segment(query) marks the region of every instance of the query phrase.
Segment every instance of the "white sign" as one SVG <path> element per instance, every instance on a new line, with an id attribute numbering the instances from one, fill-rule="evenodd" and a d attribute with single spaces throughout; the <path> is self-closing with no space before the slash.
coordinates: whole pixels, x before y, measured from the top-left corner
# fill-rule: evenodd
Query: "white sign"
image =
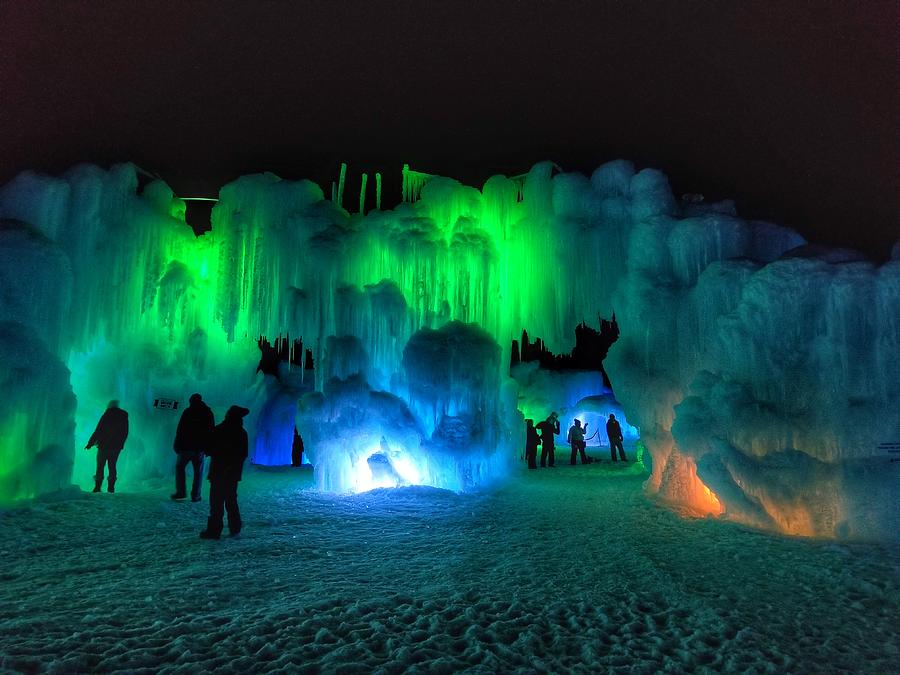
<path id="1" fill-rule="evenodd" d="M 158 398 L 154 400 L 153 407 L 159 409 L 174 410 L 178 410 L 179 403 L 177 399 L 167 398 Z"/>

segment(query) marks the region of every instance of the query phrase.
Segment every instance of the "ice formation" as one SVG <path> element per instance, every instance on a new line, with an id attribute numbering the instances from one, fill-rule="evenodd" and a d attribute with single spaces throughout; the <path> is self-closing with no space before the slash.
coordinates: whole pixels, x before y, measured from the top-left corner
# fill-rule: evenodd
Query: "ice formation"
<path id="1" fill-rule="evenodd" d="M 242 177 L 221 189 L 209 232 L 197 238 L 185 223 L 185 203 L 158 179 L 140 188 L 136 166 L 78 166 L 59 179 L 25 172 L 0 189 L 0 280 L 0 372 L 18 393 L 0 406 L 0 450 L 4 499 L 28 497 L 71 479 L 89 475 L 92 453 L 78 452 L 109 398 L 120 398 L 134 426 L 120 464 L 121 485 L 169 474 L 177 412 L 157 403 L 201 392 L 220 417 L 231 403 L 249 406 L 255 462 L 288 464 L 294 423 L 302 433 L 321 488 L 339 490 L 417 483 L 463 489 L 503 477 L 520 453 L 523 417 L 586 416 L 595 430 L 609 411 L 621 412 L 653 458 L 647 490 L 688 513 L 717 515 L 788 533 L 843 537 L 896 537 L 900 525 L 893 496 L 900 468 L 878 446 L 900 436 L 900 259 L 877 266 L 850 252 L 813 248 L 791 229 L 739 218 L 731 205 L 676 201 L 663 174 L 616 160 L 598 168 L 589 178 L 540 162 L 522 177 L 493 176 L 480 190 L 404 167 L 404 203 L 386 210 L 350 213 L 342 207 L 346 169 L 327 200 L 318 185 L 261 174 Z M 577 322 L 616 311 L 620 334 L 605 363 L 616 395 L 613 400 L 599 377 L 576 373 L 552 377 L 518 366 L 509 374 L 510 344 L 526 328 L 556 353 L 571 350 Z M 315 356 L 313 376 L 286 364 L 280 377 L 256 373 L 258 337 L 299 336 Z"/>

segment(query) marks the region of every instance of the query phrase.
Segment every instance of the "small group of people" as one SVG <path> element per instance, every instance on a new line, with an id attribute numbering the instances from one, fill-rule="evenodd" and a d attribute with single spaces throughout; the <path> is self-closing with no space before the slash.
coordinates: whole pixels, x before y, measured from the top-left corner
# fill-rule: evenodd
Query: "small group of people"
<path id="1" fill-rule="evenodd" d="M 541 445 L 540 467 L 555 467 L 555 438 L 560 432 L 559 415 L 554 411 L 543 421 L 535 425 L 533 419 L 526 419 L 526 438 L 525 457 L 529 469 L 537 469 L 537 447 Z M 586 455 L 586 446 L 587 422 L 582 426 L 581 420 L 576 418 L 568 431 L 567 440 L 571 448 L 570 464 L 575 465 L 579 454 L 583 465 L 595 461 Z M 621 461 L 627 462 L 623 444 L 623 436 L 621 428 L 613 413 L 610 412 L 606 427 L 612 462 L 617 462 L 617 450 Z"/>
<path id="2" fill-rule="evenodd" d="M 210 511 L 206 528 L 199 533 L 202 539 L 219 539 L 224 528 L 224 516 L 227 511 L 229 534 L 233 537 L 241 533 L 242 523 L 237 498 L 237 489 L 249 447 L 247 433 L 243 426 L 243 419 L 250 411 L 246 408 L 234 405 L 230 407 L 221 423 L 216 425 L 212 410 L 206 404 L 198 392 L 189 398 L 189 405 L 182 414 L 177 427 L 173 448 L 177 456 L 175 472 L 176 489 L 170 498 L 177 501 L 186 499 L 186 468 L 189 463 L 193 468 L 191 502 L 200 502 L 204 459 L 208 456 L 211 460 L 207 478 L 210 483 Z M 128 435 L 128 413 L 121 409 L 116 399 L 108 404 L 85 448 L 98 447 L 94 492 L 100 492 L 104 477 L 104 470 L 108 468 L 107 490 L 114 494 L 117 475 L 116 464 Z"/>
<path id="3" fill-rule="evenodd" d="M 541 445 L 540 467 L 548 466 L 552 468 L 555 464 L 555 436 L 561 432 L 557 413 L 553 411 L 547 419 L 535 425 L 533 419 L 526 419 L 526 443 L 525 458 L 530 469 L 537 469 L 537 446 Z"/>
<path id="4" fill-rule="evenodd" d="M 229 533 L 233 537 L 241 533 L 242 523 L 237 498 L 237 488 L 242 476 L 244 462 L 248 456 L 248 436 L 242 421 L 250 410 L 236 405 L 230 407 L 222 423 L 216 425 L 213 412 L 196 392 L 191 398 L 179 421 L 173 445 L 177 458 L 175 472 L 176 489 L 171 498 L 177 501 L 186 499 L 186 467 L 190 464 L 193 468 L 191 502 L 200 502 L 204 457 L 211 457 L 211 462 L 207 476 L 210 483 L 210 511 L 206 528 L 199 534 L 202 539 L 219 539 L 224 528 L 224 516 L 227 512 Z M 104 477 L 104 470 L 108 468 L 107 491 L 114 494 L 117 475 L 116 464 L 129 433 L 128 413 L 121 409 L 117 400 L 112 400 L 101 417 L 85 448 L 97 447 L 97 466 L 93 492 L 100 492 Z M 526 440 L 525 457 L 529 469 L 537 469 L 537 446 L 541 446 L 540 467 L 555 467 L 555 438 L 560 432 L 559 416 L 553 411 L 546 419 L 535 425 L 533 419 L 526 419 Z M 571 448 L 570 464 L 575 465 L 579 454 L 583 465 L 593 461 L 586 453 L 587 424 L 576 418 L 568 431 L 567 440 Z M 622 430 L 614 414 L 610 413 L 606 426 L 612 461 L 626 461 Z"/>

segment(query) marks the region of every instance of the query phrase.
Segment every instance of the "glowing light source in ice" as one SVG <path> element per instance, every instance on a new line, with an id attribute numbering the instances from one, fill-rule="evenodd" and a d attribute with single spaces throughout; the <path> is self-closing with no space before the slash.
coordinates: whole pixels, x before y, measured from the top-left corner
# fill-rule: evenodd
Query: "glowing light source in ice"
<path id="1" fill-rule="evenodd" d="M 350 481 L 349 487 L 351 492 L 359 493 L 381 488 L 393 488 L 412 485 L 422 485 L 423 477 L 410 456 L 400 448 L 392 448 L 385 442 L 370 446 L 367 450 L 357 454 L 353 454 L 351 458 Z"/>

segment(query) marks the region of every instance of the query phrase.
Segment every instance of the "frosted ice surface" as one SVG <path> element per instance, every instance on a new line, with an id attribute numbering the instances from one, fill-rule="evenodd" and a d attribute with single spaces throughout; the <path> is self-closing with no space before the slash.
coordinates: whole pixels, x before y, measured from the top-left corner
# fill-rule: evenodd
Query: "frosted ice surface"
<path id="1" fill-rule="evenodd" d="M 0 464 L 0 490 L 3 494 L 29 497 L 68 487 L 71 479 L 73 459 L 75 399 L 69 379 L 70 373 L 60 359 L 49 350 L 35 331 L 19 323 L 1 321 L 0 326 L 0 389 L 3 393 L 0 403 L 0 424 L 4 449 L 9 448 Z"/>
<path id="2" fill-rule="evenodd" d="M 895 537 L 897 513 L 888 485 L 899 478 L 882 445 L 900 437 L 900 261 L 877 266 L 855 253 L 807 245 L 796 232 L 768 223 L 742 220 L 731 207 L 678 202 L 661 172 L 618 161 L 599 167 L 589 179 L 543 162 L 517 178 L 492 177 L 481 190 L 417 172 L 414 194 L 396 209 L 351 215 L 310 181 L 285 181 L 270 173 L 242 177 L 221 189 L 209 233 L 197 238 L 184 222 L 184 203 L 159 181 L 139 190 L 135 166 L 77 166 L 58 179 L 25 172 L 0 189 L 0 217 L 20 222 L 2 228 L 0 317 L 44 342 L 25 366 L 7 349 L 5 372 L 21 374 L 33 358 L 68 368 L 76 400 L 74 439 L 52 454 L 50 486 L 73 479 L 84 485 L 92 470 L 89 453 L 77 453 L 110 398 L 119 398 L 134 424 L 122 461 L 123 490 L 170 474 L 171 438 L 178 414 L 152 407 L 160 396 L 181 401 L 200 390 L 219 418 L 232 403 L 254 409 L 247 421 L 260 462 L 286 457 L 290 399 L 317 392 L 299 412 L 322 424 L 346 418 L 317 457 L 346 455 L 336 466 L 369 452 L 363 464 L 384 483 L 426 482 L 460 489 L 502 477 L 521 450 L 523 418 L 573 410 L 586 397 L 605 395 L 601 384 L 590 390 L 582 376 L 529 382 L 506 374 L 511 342 L 526 328 L 556 354 L 572 349 L 574 325 L 616 312 L 621 335 L 605 362 L 622 413 L 654 458 L 647 489 L 687 513 L 712 514 L 792 533 L 837 537 Z M 259 335 L 302 337 L 317 364 L 313 381 L 298 387 L 254 373 Z M 0 421 L 0 458 L 22 453 L 9 440 L 16 429 L 46 425 L 41 401 L 29 394 L 5 403 L 8 412 Z M 359 487 L 352 475 L 323 460 L 320 484 L 340 491 Z M 487 352 L 446 326 L 474 324 L 494 345 Z M 365 400 L 373 411 L 349 414 L 329 407 L 349 399 Z M 437 342 L 414 357 L 416 340 L 437 330 Z M 19 498 L 32 492 L 13 480 L 2 498 Z M 26 456 L 36 457 L 44 448 L 26 440 Z M 57 433 L 43 428 L 26 438 L 51 438 Z M 63 392 L 66 384 L 49 375 L 53 392 Z M 351 441 L 357 424 L 363 441 Z"/>

